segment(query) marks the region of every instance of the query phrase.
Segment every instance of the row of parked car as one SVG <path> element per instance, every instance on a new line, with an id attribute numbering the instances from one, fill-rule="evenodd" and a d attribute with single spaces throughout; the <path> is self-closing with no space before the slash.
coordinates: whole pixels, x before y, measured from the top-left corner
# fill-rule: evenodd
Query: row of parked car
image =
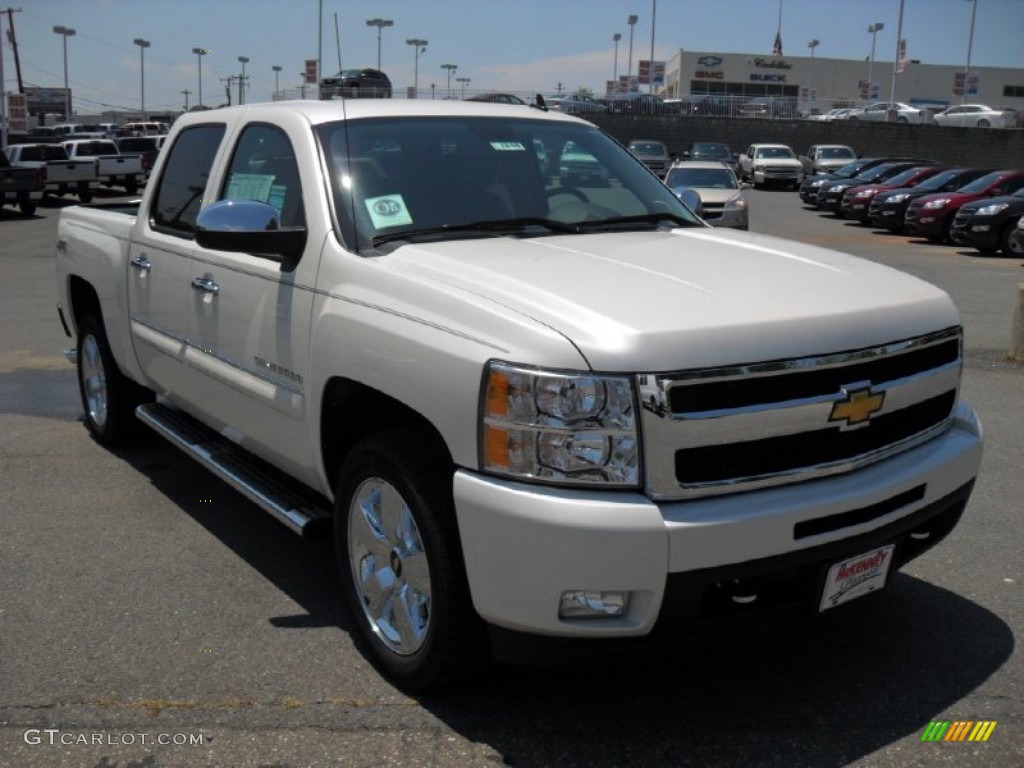
<path id="1" fill-rule="evenodd" d="M 62 196 L 73 194 L 83 203 L 89 203 L 100 186 L 123 188 L 126 194 L 134 196 L 150 174 L 166 137 L 162 135 L 138 135 L 113 139 L 93 138 L 71 139 L 61 142 L 19 143 L 9 145 L 3 149 L 4 166 L 21 174 L 22 182 L 31 177 L 31 187 L 24 187 L 17 196 L 9 199 L 17 202 L 23 215 L 32 215 L 38 202 L 47 195 Z"/>
<path id="2" fill-rule="evenodd" d="M 984 254 L 1001 252 L 1007 256 L 1024 256 L 1024 168 L 1006 169 L 959 167 L 929 159 L 902 157 L 856 158 L 834 171 L 808 176 L 799 187 L 800 198 L 808 207 L 881 229 L 918 236 L 937 243 L 948 242 L 971 247 Z"/>

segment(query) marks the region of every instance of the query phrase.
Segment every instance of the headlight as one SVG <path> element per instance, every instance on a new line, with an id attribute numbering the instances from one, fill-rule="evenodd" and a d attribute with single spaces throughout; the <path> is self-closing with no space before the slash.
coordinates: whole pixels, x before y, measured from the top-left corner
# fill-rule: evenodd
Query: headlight
<path id="1" fill-rule="evenodd" d="M 829 190 L 830 192 L 841 193 L 843 192 L 851 186 L 853 186 L 849 184 L 841 184 L 832 186 Z"/>
<path id="2" fill-rule="evenodd" d="M 934 210 L 939 209 L 946 206 L 950 202 L 950 198 L 941 198 L 929 201 L 923 205 L 923 209 L 930 210 Z"/>
<path id="3" fill-rule="evenodd" d="M 820 188 L 828 179 L 820 179 L 813 182 L 809 185 L 812 188 Z"/>
<path id="4" fill-rule="evenodd" d="M 1008 204 L 1002 203 L 998 203 L 985 206 L 976 210 L 976 215 L 983 216 L 992 216 L 996 215 L 1009 207 Z"/>
<path id="5" fill-rule="evenodd" d="M 637 435 L 635 399 L 631 380 L 627 377 L 599 376 L 587 373 L 546 371 L 493 362 L 488 367 L 483 384 L 481 426 L 481 466 L 487 471 L 523 479 L 565 484 L 595 484 L 636 487 L 640 477 L 640 456 Z"/>
<path id="6" fill-rule="evenodd" d="M 874 189 L 868 189 L 857 192 L 854 196 L 854 198 L 862 199 L 874 196 L 878 190 Z"/>
<path id="7" fill-rule="evenodd" d="M 900 203 L 904 201 L 911 196 L 908 194 L 897 194 L 886 198 L 885 202 L 890 203 Z"/>
<path id="8" fill-rule="evenodd" d="M 745 198 L 741 196 L 738 196 L 727 201 L 724 206 L 725 210 L 745 209 L 747 205 Z"/>

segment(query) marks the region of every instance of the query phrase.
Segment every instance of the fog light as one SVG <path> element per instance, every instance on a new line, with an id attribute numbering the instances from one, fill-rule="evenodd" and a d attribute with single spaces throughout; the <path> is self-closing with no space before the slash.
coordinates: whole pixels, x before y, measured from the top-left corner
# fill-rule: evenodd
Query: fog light
<path id="1" fill-rule="evenodd" d="M 624 616 L 628 609 L 630 595 L 630 591 L 566 591 L 561 594 L 559 613 L 559 618 L 603 618 Z"/>
<path id="2" fill-rule="evenodd" d="M 972 228 L 973 231 L 978 232 L 987 232 L 991 229 L 989 225 L 977 225 Z"/>

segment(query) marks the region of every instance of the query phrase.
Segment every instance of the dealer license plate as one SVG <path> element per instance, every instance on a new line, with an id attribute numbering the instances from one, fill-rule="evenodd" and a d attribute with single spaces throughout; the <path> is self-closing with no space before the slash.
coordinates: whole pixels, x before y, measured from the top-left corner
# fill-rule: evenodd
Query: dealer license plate
<path id="1" fill-rule="evenodd" d="M 885 585 L 895 545 L 888 545 L 835 564 L 830 568 L 824 587 L 819 610 L 824 611 L 869 593 L 882 589 Z"/>

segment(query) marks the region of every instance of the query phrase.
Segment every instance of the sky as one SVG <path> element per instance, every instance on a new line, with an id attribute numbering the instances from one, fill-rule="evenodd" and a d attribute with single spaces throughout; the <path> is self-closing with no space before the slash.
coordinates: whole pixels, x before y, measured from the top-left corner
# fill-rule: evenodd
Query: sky
<path id="1" fill-rule="evenodd" d="M 413 84 L 416 59 L 409 38 L 429 40 L 417 63 L 421 95 L 434 85 L 439 98 L 448 86 L 449 72 L 441 64 L 456 64 L 450 72 L 452 89 L 556 92 L 586 87 L 602 94 L 617 62 L 613 33 L 623 34 L 617 50 L 618 74 L 625 74 L 629 62 L 630 14 L 638 16 L 633 32 L 632 62 L 651 58 L 653 16 L 654 60 L 666 60 L 683 50 L 770 55 L 779 21 L 780 0 L 21 0 L 13 17 L 23 81 L 29 87 L 63 87 L 63 37 L 51 31 L 55 24 L 77 30 L 67 41 L 68 75 L 76 112 L 95 115 L 107 109 L 139 110 L 144 72 L 147 111 L 177 111 L 183 107 L 188 89 L 190 105 L 196 104 L 200 64 L 193 48 L 208 49 L 201 63 L 204 105 L 225 104 L 225 80 L 242 72 L 239 56 L 248 57 L 246 102 L 270 100 L 275 87 L 274 64 L 283 67 L 276 77 L 282 89 L 299 87 L 305 60 L 318 58 L 318 16 L 323 18 L 320 52 L 325 74 L 343 68 L 377 66 L 378 28 L 367 26 L 367 19 L 386 18 L 395 23 L 380 30 L 381 65 L 399 92 Z M 977 3 L 971 60 L 972 67 L 1024 68 L 1024 0 L 905 0 L 903 31 L 909 57 L 927 64 L 966 65 L 972 6 Z M 876 62 L 893 61 L 901 0 L 781 0 L 783 54 L 806 57 L 810 40 L 818 39 L 815 58 L 867 59 L 871 48 L 870 23 L 885 24 L 876 37 Z M 17 90 L 14 57 L 3 14 L 4 89 Z M 151 42 L 144 52 L 132 41 L 138 37 Z"/>

